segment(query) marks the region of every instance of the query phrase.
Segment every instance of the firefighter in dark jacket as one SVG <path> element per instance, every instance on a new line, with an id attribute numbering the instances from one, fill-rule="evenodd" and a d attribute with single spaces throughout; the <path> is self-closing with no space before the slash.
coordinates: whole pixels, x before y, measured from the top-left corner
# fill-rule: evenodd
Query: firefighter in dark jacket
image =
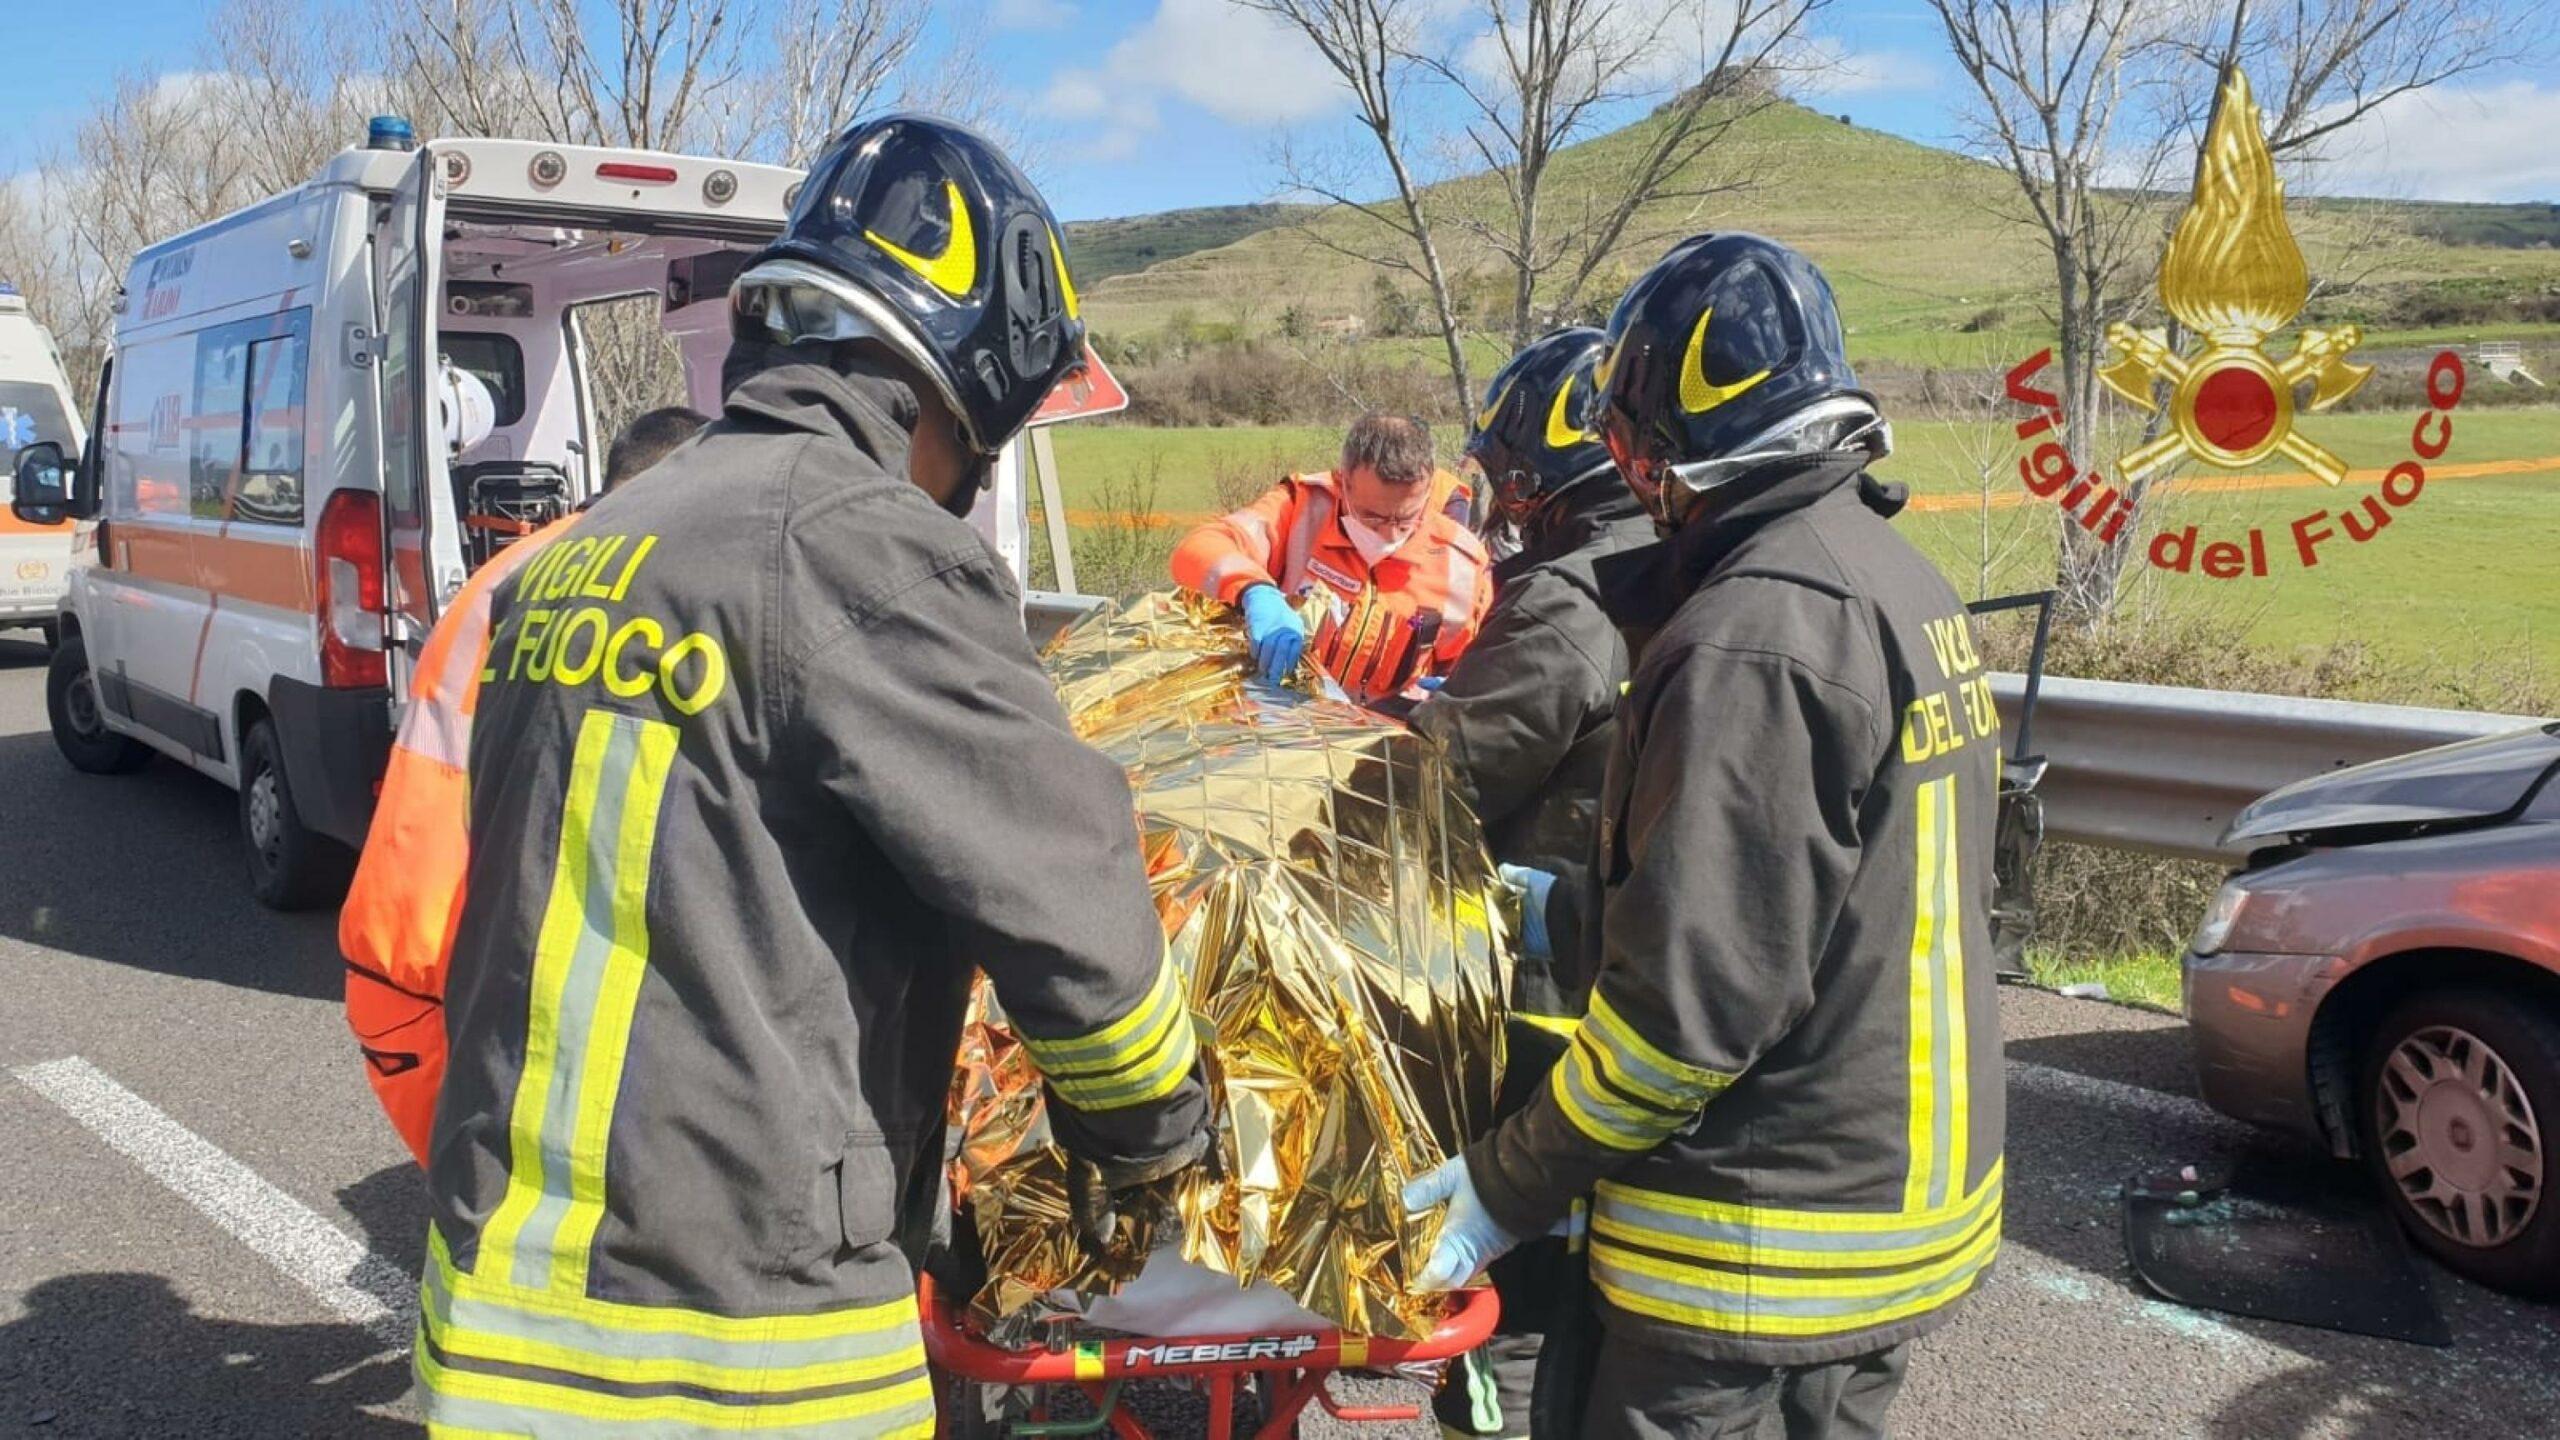
<path id="1" fill-rule="evenodd" d="M 1497 570 L 1494 606 L 1477 638 L 1438 690 L 1416 708 L 1409 724 L 1447 746 L 1453 774 L 1483 823 L 1489 849 L 1522 894 L 1525 936 L 1513 983 L 1514 1015 L 1504 1100 L 1506 1111 L 1524 1102 L 1569 1035 L 1590 979 L 1583 904 L 1616 708 L 1629 672 L 1626 647 L 1602 607 L 1598 563 L 1655 540 L 1647 515 L 1617 475 L 1596 431 L 1596 371 L 1606 343 L 1601 330 L 1585 327 L 1557 331 L 1525 347 L 1492 379 L 1465 452 L 1476 471 L 1480 531 L 1508 537 L 1518 548 Z M 1567 1256 L 1560 1240 L 1541 1240 L 1502 1258 L 1490 1273 L 1503 1299 L 1503 1329 L 1488 1345 L 1453 1365 L 1434 1401 L 1444 1435 L 1526 1437 L 1539 1340 Z"/>
<path id="2" fill-rule="evenodd" d="M 709 1433 L 930 1435 L 934 1420 L 911 1276 L 940 1182 L 942 1114 L 973 967 L 983 967 L 1046 1076 L 1059 1138 L 1120 1192 L 1187 1165 L 1207 1144 L 1192 1025 L 1150 901 L 1121 770 L 1076 741 L 1024 635 L 1014 581 L 964 520 L 998 451 L 1081 352 L 1083 332 L 1055 221 L 1018 170 L 970 131 L 903 115 L 856 126 L 815 164 L 784 235 L 739 277 L 725 413 L 663 467 L 672 483 L 615 490 L 501 590 L 468 758 L 473 846 L 449 979 L 450 1059 L 430 1151 L 431 1222 L 416 1367 L 430 1424 L 472 1434 Z"/>
<path id="3" fill-rule="evenodd" d="M 1480 470 L 1484 528 L 1506 528 L 1522 547 L 1498 570 L 1495 605 L 1478 637 L 1436 692 L 1415 709 L 1410 724 L 1447 745 L 1456 776 L 1481 819 L 1492 854 L 1526 890 L 1527 945 L 1537 962 L 1515 977 L 1515 1003 L 1545 1016 L 1575 1016 L 1590 978 L 1579 899 L 1588 871 L 1615 710 L 1628 675 L 1627 649 L 1600 603 L 1599 563 L 1654 541 L 1648 517 L 1618 477 L 1594 427 L 1598 406 L 1593 383 L 1605 341 L 1602 332 L 1588 327 L 1557 331 L 1530 344 L 1494 377 L 1466 453 Z"/>
<path id="4" fill-rule="evenodd" d="M 1624 617 L 1652 632 L 1623 707 L 1601 815 L 1602 957 L 1588 1012 L 1542 1093 L 1488 1137 L 1408 1189 L 1408 1206 L 1448 1205 L 1425 1283 L 1450 1286 L 1589 1196 L 1589 1285 L 1607 1338 L 1589 1383 L 1583 1433 L 1596 1437 L 1741 1435 L 1774 1409 L 1791 1436 L 1878 1436 L 1911 1340 L 1941 1325 L 1990 1267 L 1999 1240 L 2004 1098 L 1988 922 L 1999 725 L 1965 610 L 1943 578 L 1887 523 L 1904 496 L 1864 474 L 1888 443 L 1884 424 L 1850 372 L 1829 287 L 1802 256 L 1757 236 L 1718 233 L 1685 241 L 1635 284 L 1612 317 L 1601 429 L 1626 480 L 1671 539 L 1655 613 Z"/>

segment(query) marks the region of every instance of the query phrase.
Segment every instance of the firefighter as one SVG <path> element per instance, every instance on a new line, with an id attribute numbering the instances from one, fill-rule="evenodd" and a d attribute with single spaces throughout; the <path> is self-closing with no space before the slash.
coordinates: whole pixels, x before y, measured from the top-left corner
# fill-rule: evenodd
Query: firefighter
<path id="1" fill-rule="evenodd" d="M 1369 413 L 1351 425 L 1335 470 L 1287 477 L 1252 504 L 1195 528 L 1178 544 L 1171 561 L 1174 581 L 1189 591 L 1239 608 L 1261 677 L 1277 684 L 1308 654 L 1356 700 L 1393 709 L 1420 697 L 1423 681 L 1443 674 L 1474 638 L 1491 600 L 1486 551 L 1463 519 L 1469 504 L 1460 487 L 1442 480 L 1434 467 L 1429 429 L 1418 419 Z M 1313 635 L 1298 602 L 1311 594 L 1322 600 Z"/>
<path id="2" fill-rule="evenodd" d="M 1743 1435 L 1774 1411 L 1790 1436 L 1879 1436 L 1912 1339 L 1941 1326 L 1991 1265 L 2000 1231 L 2004 1099 L 1989 929 L 1998 731 L 1963 606 L 1938 572 L 1886 523 L 1905 496 L 1865 474 L 1889 433 L 1851 373 L 1828 284 L 1807 260 L 1773 241 L 1730 232 L 1684 241 L 1634 285 L 1613 315 L 1600 428 L 1616 464 L 1670 541 L 1654 612 L 1626 617 L 1654 628 L 1623 706 L 1601 812 L 1602 956 L 1588 1011 L 1540 1095 L 1493 1133 L 1408 1188 L 1408 1208 L 1448 1205 L 1424 1283 L 1448 1287 L 1589 1195 L 1588 1286 L 1606 1339 L 1588 1379 L 1583 1432 L 1594 1437 Z"/>
<path id="3" fill-rule="evenodd" d="M 973 968 L 983 968 L 1046 1080 L 1054 1133 L 1115 1198 L 1194 1162 L 1209 1143 L 1192 1021 L 1148 894 L 1129 789 L 1118 766 L 1076 741 L 1025 637 L 1013 578 L 965 521 L 1003 446 L 1081 353 L 1084 332 L 1055 219 L 1015 166 L 970 130 L 900 114 L 853 126 L 813 165 L 783 237 L 752 260 L 731 289 L 734 336 L 723 415 L 644 484 L 610 494 L 500 589 L 469 748 L 471 858 L 447 987 L 450 1057 L 429 1156 L 430 1228 L 417 1363 L 426 1419 L 456 1432 L 561 1435 L 617 1429 L 927 1436 L 935 1424 L 912 1280 L 941 1186 L 943 1111 Z"/>
<path id="4" fill-rule="evenodd" d="M 1515 1024 L 1508 1049 L 1503 1113 L 1524 1104 L 1580 1011 L 1590 973 L 1578 938 L 1613 718 L 1629 670 L 1626 647 L 1601 605 L 1600 561 L 1654 542 L 1649 519 L 1616 472 L 1596 432 L 1596 370 L 1604 350 L 1603 332 L 1588 327 L 1559 330 L 1524 347 L 1492 380 L 1466 449 L 1480 497 L 1479 531 L 1514 536 L 1518 551 L 1495 568 L 1495 600 L 1481 634 L 1411 718 L 1412 727 L 1445 743 L 1457 783 L 1483 823 L 1488 847 L 1523 894 L 1525 950 L 1512 978 Z M 1542 1239 L 1497 1262 L 1491 1275 L 1504 1299 L 1502 1332 L 1484 1349 L 1452 1367 L 1434 1405 L 1445 1434 L 1527 1436 L 1531 1384 L 1557 1268 L 1568 1263 L 1561 1242 Z"/>
<path id="5" fill-rule="evenodd" d="M 366 838 L 340 917 L 347 1017 L 367 1066 L 367 1078 L 403 1143 L 423 1167 L 445 1064 L 443 1001 L 447 960 L 461 903 L 468 844 L 467 748 L 488 641 L 491 599 L 500 584 L 574 523 L 577 511 L 505 546 L 480 567 L 445 607 L 411 671 L 409 702 L 393 745 Z M 665 407 L 633 418 L 610 446 L 601 489 L 606 494 L 650 467 L 707 423 L 707 417 L 684 407 Z"/>

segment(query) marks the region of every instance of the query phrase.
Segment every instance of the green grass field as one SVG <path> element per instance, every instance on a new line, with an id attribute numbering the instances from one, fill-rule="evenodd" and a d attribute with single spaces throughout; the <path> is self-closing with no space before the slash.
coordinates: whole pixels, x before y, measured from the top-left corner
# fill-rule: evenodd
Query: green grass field
<path id="1" fill-rule="evenodd" d="M 2356 544 L 2342 530 L 2315 550 L 2320 563 L 2305 570 L 2296 559 L 2290 523 L 2316 509 L 2335 514 L 2379 493 L 2372 484 L 2158 494 L 2151 503 L 2146 528 L 2197 526 L 2199 544 L 2263 530 L 2270 575 L 2227 580 L 2136 565 L 2129 602 L 2205 617 L 2251 647 L 2311 649 L 2360 640 L 2388 662 L 2438 676 L 2420 691 L 2438 698 L 2470 696 L 2456 671 L 2560 675 L 2560 407 L 2456 412 L 2453 443 L 2434 468 L 2549 460 L 2539 472 L 2434 480 L 2369 541 Z M 2040 587 L 2051 576 L 2057 523 L 2052 505 L 2023 495 L 2014 467 L 2021 448 L 2003 426 L 1924 422 L 1897 427 L 1897 454 L 1880 469 L 1924 497 L 1899 523 L 1967 597 Z M 1222 479 L 1231 489 L 1330 463 L 1339 433 L 1327 427 L 1148 428 L 1086 424 L 1062 427 L 1054 434 L 1069 507 L 1079 513 L 1079 555 L 1104 538 L 1109 513 L 1145 509 L 1170 518 L 1215 511 Z M 2410 416 L 2364 414 L 2310 419 L 2303 430 L 2359 468 L 2382 468 L 2408 455 Z M 1180 531 L 1169 525 L 1110 537 L 1114 581 L 1138 589 Z M 1993 507 L 1927 508 L 1989 493 Z M 2494 687 L 2468 703 L 2497 705 Z"/>

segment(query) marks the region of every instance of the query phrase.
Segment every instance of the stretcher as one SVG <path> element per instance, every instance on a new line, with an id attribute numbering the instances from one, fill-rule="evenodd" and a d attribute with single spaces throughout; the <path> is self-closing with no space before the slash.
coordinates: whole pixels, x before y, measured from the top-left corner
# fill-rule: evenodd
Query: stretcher
<path id="1" fill-rule="evenodd" d="M 1167 1380 L 1191 1384 L 1207 1397 L 1207 1440 L 1233 1440 L 1235 1404 L 1241 1393 L 1252 1393 L 1262 1402 L 1254 1440 L 1280 1440 L 1297 1435 L 1299 1418 L 1311 1403 L 1339 1421 L 1362 1423 L 1413 1420 L 1422 1413 L 1419 1404 L 1347 1404 L 1330 1393 L 1329 1381 L 1339 1369 L 1378 1369 L 1453 1359 L 1483 1344 L 1498 1320 L 1500 1305 L 1490 1287 L 1457 1292 L 1434 1333 L 1416 1342 L 1366 1338 L 1325 1331 L 1303 1333 L 1061 1339 L 1049 1348 L 1009 1351 L 971 1331 L 962 1313 L 938 1294 L 929 1274 L 918 1276 L 918 1297 L 925 1347 L 945 1403 L 937 1435 L 953 1440 L 985 1436 L 1045 1437 L 1110 1434 L 1121 1440 L 1153 1440 L 1153 1434 L 1122 1400 L 1131 1381 Z M 984 1418 L 983 1386 L 1011 1392 L 1024 1417 L 1002 1422 Z M 1072 1419 L 1051 1418 L 1054 1401 L 1069 1391 L 1084 1396 L 1094 1414 Z"/>

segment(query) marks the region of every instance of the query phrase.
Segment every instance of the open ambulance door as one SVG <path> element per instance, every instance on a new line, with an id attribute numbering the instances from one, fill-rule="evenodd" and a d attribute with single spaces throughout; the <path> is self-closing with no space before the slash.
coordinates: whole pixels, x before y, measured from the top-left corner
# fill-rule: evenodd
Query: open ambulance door
<path id="1" fill-rule="evenodd" d="M 437 400 L 444 182 L 437 151 L 422 147 L 378 217 L 372 247 L 377 316 L 382 334 L 374 371 L 381 441 L 383 518 L 388 560 L 384 595 L 389 614 L 394 694 L 407 694 L 405 676 L 444 602 L 464 583 L 466 569 Z"/>

